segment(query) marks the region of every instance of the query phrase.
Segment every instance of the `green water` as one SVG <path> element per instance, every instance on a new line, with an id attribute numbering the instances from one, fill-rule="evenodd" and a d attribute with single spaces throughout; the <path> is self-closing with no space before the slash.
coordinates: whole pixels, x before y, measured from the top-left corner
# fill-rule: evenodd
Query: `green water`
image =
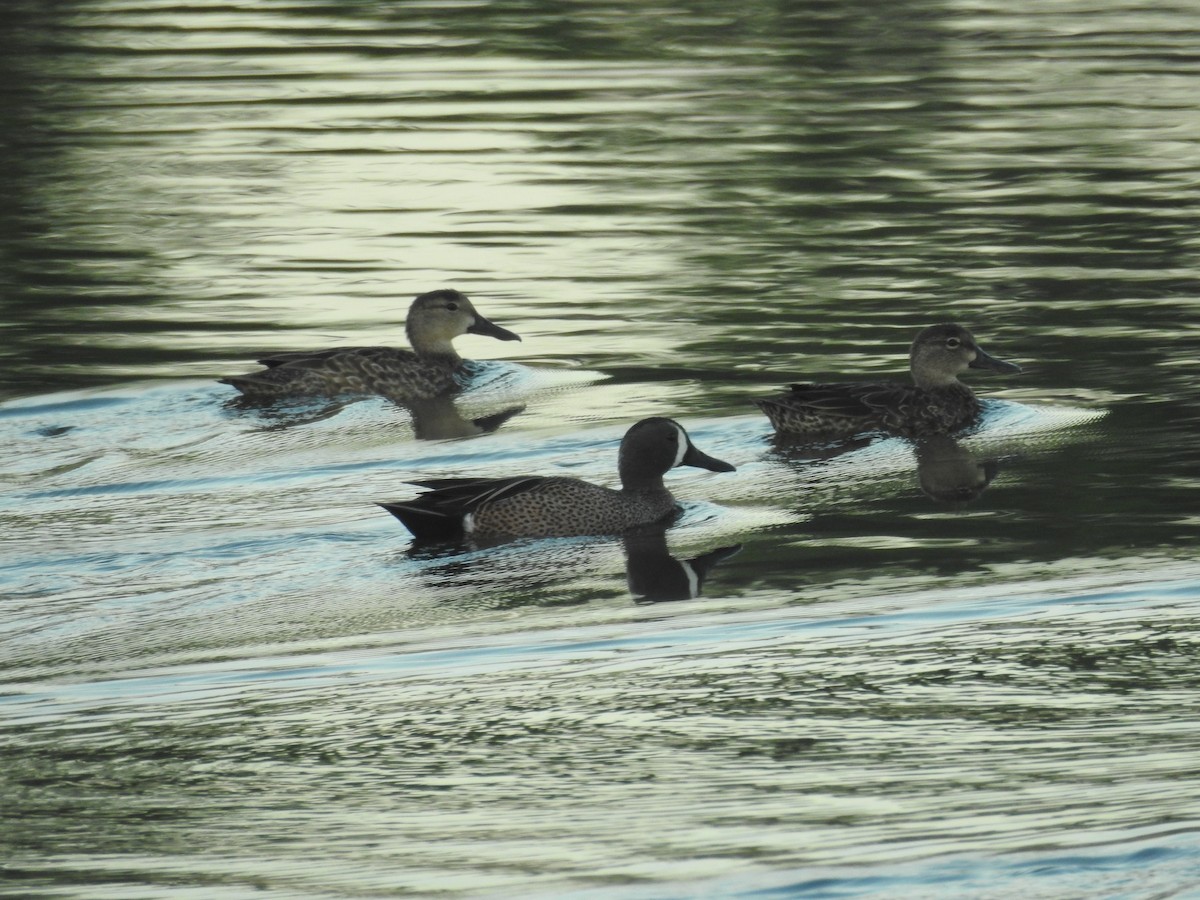
<path id="1" fill-rule="evenodd" d="M 1187 5 L 1044 3 L 1025 9 L 973 2 L 717 3 L 93 3 L 9 3 L 0 14 L 0 437 L 0 893 L 43 897 L 710 896 L 1189 896 L 1200 882 L 1197 600 L 1200 247 L 1200 13 Z M 674 527 L 644 543 L 597 537 L 417 552 L 376 501 L 412 496 L 409 479 L 470 474 L 569 474 L 612 485 L 620 434 L 648 414 L 678 417 L 702 449 L 738 466 L 728 475 L 681 469 L 667 479 L 685 509 Z M 907 344 L 923 324 L 964 322 L 992 354 L 1021 363 L 1021 377 L 969 376 L 987 403 L 982 428 L 931 455 L 893 438 L 833 453 L 777 445 L 750 399 L 799 379 L 903 377 Z M 475 390 L 425 416 L 374 399 L 334 409 L 240 410 L 215 378 L 248 370 L 262 350 L 403 342 L 402 316 L 415 293 L 454 285 L 523 342 L 462 338 L 464 356 L 489 362 Z M 493 434 L 475 434 L 472 419 L 518 408 Z M 678 566 L 726 547 L 699 580 Z"/>

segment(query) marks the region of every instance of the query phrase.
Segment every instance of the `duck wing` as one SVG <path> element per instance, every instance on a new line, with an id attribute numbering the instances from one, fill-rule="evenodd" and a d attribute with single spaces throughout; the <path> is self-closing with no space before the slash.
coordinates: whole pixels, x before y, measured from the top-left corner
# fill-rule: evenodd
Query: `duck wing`
<path id="1" fill-rule="evenodd" d="M 907 417 L 917 401 L 921 392 L 916 387 L 897 383 L 880 383 L 871 385 L 865 385 L 856 394 L 857 401 L 870 410 L 874 416 L 884 420 L 891 418 L 898 418 L 902 420 Z"/>
<path id="2" fill-rule="evenodd" d="M 506 478 L 451 478 L 414 481 L 415 486 L 426 488 L 425 492 L 410 500 L 378 504 L 401 521 L 417 539 L 440 540 L 459 538 L 463 536 L 464 517 L 489 503 L 533 490 L 547 480 L 540 476 L 518 476 Z"/>
<path id="3" fill-rule="evenodd" d="M 390 352 L 408 352 L 386 347 L 373 346 L 361 347 L 330 348 L 322 350 L 304 350 L 277 353 L 255 360 L 261 365 L 271 368 L 286 364 L 307 362 L 318 363 L 342 354 L 363 355 L 371 357 Z"/>
<path id="4" fill-rule="evenodd" d="M 544 476 L 515 476 L 506 478 L 453 478 L 421 480 L 410 482 L 416 486 L 426 488 L 426 493 L 419 495 L 418 500 L 444 506 L 458 507 L 463 513 L 472 511 L 487 503 L 530 491 L 547 480 Z"/>
<path id="5" fill-rule="evenodd" d="M 873 416 L 876 408 L 871 398 L 881 390 L 887 389 L 889 385 L 852 383 L 796 383 L 790 385 L 787 393 L 772 399 L 778 403 L 793 409 L 805 409 L 816 415 L 844 418 L 864 418 Z"/>
<path id="6" fill-rule="evenodd" d="M 816 383 L 792 383 L 784 393 L 766 398 L 756 398 L 753 402 L 767 415 L 778 433 L 815 439 L 838 439 L 882 427 L 893 409 L 906 400 L 912 388 L 896 383 Z"/>
<path id="7" fill-rule="evenodd" d="M 407 349 L 387 347 L 359 347 L 307 352 L 282 353 L 260 360 L 267 368 L 256 372 L 221 379 L 254 399 L 271 399 L 288 395 L 378 394 L 401 401 L 435 397 L 456 393 L 460 388 L 456 375 L 456 363 L 448 357 L 421 357 Z"/>

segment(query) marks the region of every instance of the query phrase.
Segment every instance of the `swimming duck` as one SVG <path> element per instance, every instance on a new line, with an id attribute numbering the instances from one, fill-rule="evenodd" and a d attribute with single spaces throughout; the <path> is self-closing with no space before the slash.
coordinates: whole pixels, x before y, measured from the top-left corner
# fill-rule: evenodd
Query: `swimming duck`
<path id="1" fill-rule="evenodd" d="M 505 478 L 450 478 L 412 482 L 429 490 L 409 501 L 379 504 L 403 523 L 420 540 L 451 540 L 461 538 L 528 537 L 615 534 L 665 519 L 676 511 L 675 499 L 663 483 L 664 473 L 679 465 L 693 466 L 719 472 L 734 471 L 734 466 L 704 454 L 694 446 L 683 427 L 670 418 L 654 417 L 641 420 L 626 432 L 619 449 L 618 468 L 622 486 L 619 491 L 566 476 L 521 476 Z"/>
<path id="2" fill-rule="evenodd" d="M 480 314 L 465 295 L 454 289 L 441 289 L 417 295 L 409 310 L 404 327 L 412 350 L 392 347 L 353 347 L 281 353 L 257 360 L 266 370 L 219 380 L 236 388 L 251 400 L 273 400 L 283 397 L 349 394 L 377 394 L 399 400 L 426 399 L 457 392 L 466 373 L 463 361 L 451 344 L 455 338 L 465 333 L 487 335 L 504 341 L 521 340 L 517 334 L 497 325 Z"/>
<path id="3" fill-rule="evenodd" d="M 794 383 L 785 394 L 753 401 L 767 416 L 778 433 L 825 440 L 844 438 L 864 431 L 883 430 L 910 437 L 949 433 L 973 424 L 980 414 L 980 404 L 971 389 L 956 377 L 969 368 L 988 369 L 1003 373 L 1020 373 L 1019 365 L 994 358 L 982 350 L 969 330 L 956 324 L 938 324 L 923 329 L 915 338 L 910 349 L 910 366 L 914 386 L 895 382 L 869 383 Z"/>

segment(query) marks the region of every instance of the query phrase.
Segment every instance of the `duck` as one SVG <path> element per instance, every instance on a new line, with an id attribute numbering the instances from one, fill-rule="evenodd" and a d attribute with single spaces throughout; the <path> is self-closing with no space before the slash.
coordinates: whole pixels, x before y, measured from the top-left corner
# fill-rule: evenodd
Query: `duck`
<path id="1" fill-rule="evenodd" d="M 292 397 L 325 397 L 347 394 L 380 395 L 404 402 L 450 395 L 460 390 L 471 369 L 453 348 L 454 339 L 464 334 L 486 335 L 503 341 L 521 341 L 517 334 L 496 324 L 478 312 L 464 293 L 453 289 L 439 289 L 417 295 L 409 309 L 404 328 L 412 349 L 381 346 L 338 348 L 277 353 L 257 360 L 264 370 L 219 380 L 236 388 L 247 399 L 260 402 Z"/>
<path id="2" fill-rule="evenodd" d="M 618 454 L 619 490 L 564 476 L 521 476 L 501 478 L 450 478 L 413 481 L 426 491 L 411 500 L 378 504 L 402 522 L 417 540 L 444 541 L 616 534 L 671 518 L 679 508 L 663 480 L 665 473 L 676 466 L 691 466 L 715 472 L 733 472 L 736 467 L 699 451 L 679 423 L 667 417 L 650 417 L 633 424 L 623 436 Z"/>
<path id="3" fill-rule="evenodd" d="M 967 328 L 951 322 L 924 327 L 910 345 L 911 385 L 898 382 L 796 383 L 781 395 L 752 400 L 765 413 L 778 435 L 819 440 L 837 440 L 872 431 L 882 431 L 910 438 L 953 433 L 977 423 L 982 408 L 972 389 L 957 377 L 969 369 L 984 369 L 1013 375 L 1022 371 L 1018 364 L 994 358 L 983 350 Z"/>

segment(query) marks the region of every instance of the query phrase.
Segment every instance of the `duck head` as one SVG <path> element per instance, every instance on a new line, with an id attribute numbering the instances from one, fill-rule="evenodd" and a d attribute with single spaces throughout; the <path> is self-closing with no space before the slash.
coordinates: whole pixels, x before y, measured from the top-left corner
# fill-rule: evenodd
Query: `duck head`
<path id="1" fill-rule="evenodd" d="M 662 475 L 675 466 L 693 466 L 717 472 L 735 471 L 735 467 L 728 463 L 707 455 L 695 447 L 683 427 L 673 420 L 665 417 L 651 417 L 639 421 L 627 431 L 620 446 L 618 467 L 622 483 L 626 488 L 659 487 L 662 483 Z"/>
<path id="2" fill-rule="evenodd" d="M 455 338 L 466 333 L 486 335 L 505 341 L 522 340 L 517 334 L 490 321 L 476 310 L 466 295 L 454 289 L 441 289 L 422 294 L 415 298 L 409 310 L 405 326 L 410 345 L 419 353 L 435 353 L 458 357 L 451 344 Z"/>
<path id="3" fill-rule="evenodd" d="M 992 357 L 980 348 L 974 337 L 967 329 L 957 324 L 948 323 L 929 326 L 921 331 L 914 340 L 910 352 L 910 367 L 914 381 L 919 387 L 928 388 L 948 385 L 957 381 L 958 375 L 970 368 L 991 370 L 1003 373 L 1014 374 L 1022 371 L 1018 365 Z"/>

